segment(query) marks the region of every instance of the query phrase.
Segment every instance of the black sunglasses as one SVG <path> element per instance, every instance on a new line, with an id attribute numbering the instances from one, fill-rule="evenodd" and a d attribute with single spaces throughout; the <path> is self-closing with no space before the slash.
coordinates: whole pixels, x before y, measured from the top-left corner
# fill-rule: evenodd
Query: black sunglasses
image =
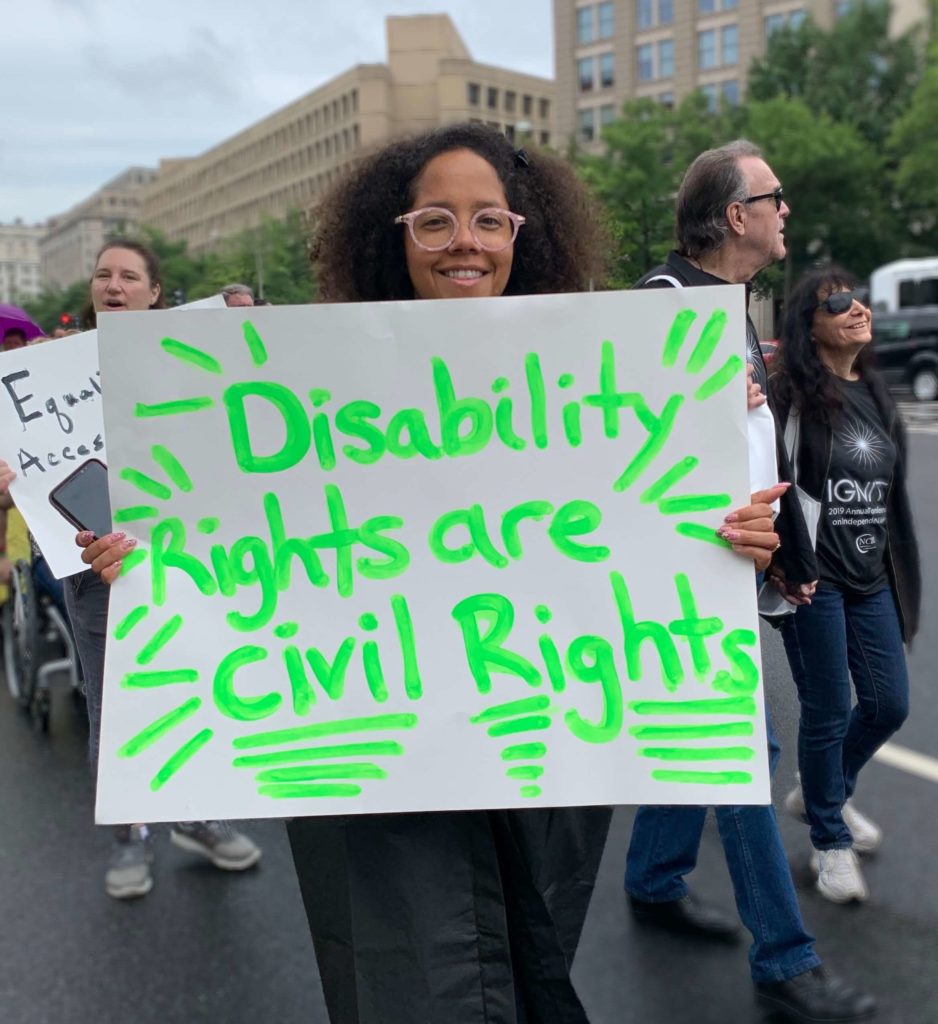
<path id="1" fill-rule="evenodd" d="M 780 186 L 772 192 L 748 197 L 741 202 L 747 205 L 761 200 L 770 199 L 774 200 L 776 210 L 779 211 L 783 200 L 783 188 Z"/>
<path id="2" fill-rule="evenodd" d="M 832 315 L 841 315 L 851 309 L 855 299 L 861 303 L 861 305 L 865 305 L 861 296 L 853 291 L 840 291 L 833 292 L 825 299 L 817 304 L 816 308 L 823 309 L 828 313 Z"/>

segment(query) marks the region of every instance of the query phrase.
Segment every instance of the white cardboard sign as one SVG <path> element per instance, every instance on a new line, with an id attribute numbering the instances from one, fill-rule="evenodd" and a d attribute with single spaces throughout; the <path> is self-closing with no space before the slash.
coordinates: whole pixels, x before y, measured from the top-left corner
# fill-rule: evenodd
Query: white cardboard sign
<path id="1" fill-rule="evenodd" d="M 97 815 L 104 822 L 618 803 L 765 803 L 769 795 L 753 566 L 718 543 L 714 532 L 731 509 L 748 503 L 743 289 L 722 287 L 625 293 L 253 309 L 238 317 L 214 312 L 124 314 L 102 323 L 100 339 L 114 524 L 139 540 L 111 594 Z"/>
<path id="2" fill-rule="evenodd" d="M 10 492 L 57 579 L 86 570 L 75 542 L 76 527 L 51 504 L 49 495 L 89 457 L 107 463 L 96 330 L 0 353 L 0 437 L 4 438 L 0 455 L 18 473 Z M 220 294 L 177 307 L 171 311 L 224 308 L 224 298 Z"/>

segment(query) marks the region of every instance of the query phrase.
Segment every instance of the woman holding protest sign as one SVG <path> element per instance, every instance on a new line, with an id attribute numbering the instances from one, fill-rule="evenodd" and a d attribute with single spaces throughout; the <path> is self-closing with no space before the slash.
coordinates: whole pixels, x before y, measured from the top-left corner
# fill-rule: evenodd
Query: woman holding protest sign
<path id="1" fill-rule="evenodd" d="M 90 283 L 89 303 L 82 316 L 83 323 L 95 328 L 98 314 L 166 308 L 157 254 L 136 240 L 116 238 L 106 243 L 99 251 Z M 109 590 L 107 581 L 90 570 L 65 579 L 65 600 L 82 667 L 89 717 L 89 755 L 93 776 L 97 772 Z M 217 867 L 229 870 L 244 870 L 257 862 L 262 852 L 252 841 L 223 822 L 193 822 L 174 824 L 170 837 L 175 845 L 208 858 Z M 105 889 L 111 897 L 122 899 L 144 896 L 153 886 L 145 824 L 114 827 L 114 843 L 105 877 Z M 106 543 L 122 553 L 132 550 L 134 541 L 115 531 L 96 543 Z M 0 460 L 0 491 L 5 491 L 14 475 L 7 463 Z M 77 535 L 76 542 L 84 548 L 97 540 L 89 530 Z M 103 494 L 103 504 L 106 509 L 107 495 Z"/>
<path id="2" fill-rule="evenodd" d="M 903 647 L 916 634 L 921 586 L 917 546 L 906 484 L 906 447 L 903 426 L 884 381 L 871 367 L 871 313 L 855 292 L 855 278 L 835 266 L 811 271 L 796 285 L 787 306 L 779 361 L 771 382 L 806 517 L 816 524 L 816 547 L 820 578 L 816 594 L 783 623 L 783 639 L 800 700 L 799 752 L 800 784 L 786 799 L 787 810 L 810 823 L 818 891 L 835 904 L 865 900 L 869 895 L 856 853 L 873 852 L 881 840 L 881 830 L 854 806 L 852 799 L 860 770 L 904 720 L 908 714 L 909 684 Z M 772 568 L 783 580 L 791 555 L 780 549 Z M 851 681 L 858 701 L 853 707 Z"/>
<path id="3" fill-rule="evenodd" d="M 607 807 L 309 817 L 290 821 L 288 830 L 331 1019 L 337 1024 L 401 1024 L 412 1021 L 473 1021 L 482 1024 L 581 1024 L 588 1019 L 569 977 L 612 813 Z M 592 201 L 568 164 L 553 156 L 515 149 L 504 136 L 480 125 L 454 125 L 388 146 L 361 161 L 323 202 L 313 252 L 323 299 L 332 303 L 520 295 L 583 291 L 602 279 L 605 242 Z M 737 513 L 735 549 L 763 569 L 777 544 L 769 504 L 779 493 L 773 489 Z M 124 551 L 108 537 L 89 546 L 83 556 L 106 581 L 116 579 Z"/>

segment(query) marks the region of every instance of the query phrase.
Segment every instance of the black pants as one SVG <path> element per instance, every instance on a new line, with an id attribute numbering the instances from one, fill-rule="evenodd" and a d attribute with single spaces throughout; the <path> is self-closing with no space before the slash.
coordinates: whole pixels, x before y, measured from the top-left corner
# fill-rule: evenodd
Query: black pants
<path id="1" fill-rule="evenodd" d="M 512 811 L 447 812 L 294 819 L 287 827 L 332 1024 L 584 1024 L 588 1020 L 568 975 L 584 922 L 612 811 L 598 807 Z"/>

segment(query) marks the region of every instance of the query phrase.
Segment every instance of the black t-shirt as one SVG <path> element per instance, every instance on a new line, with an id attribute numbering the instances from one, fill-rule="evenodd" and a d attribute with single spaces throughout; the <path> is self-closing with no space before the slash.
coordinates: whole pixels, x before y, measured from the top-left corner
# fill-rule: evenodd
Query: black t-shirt
<path id="1" fill-rule="evenodd" d="M 833 428 L 830 469 L 825 483 L 818 531 L 817 550 L 821 584 L 856 594 L 869 594 L 888 586 L 886 567 L 887 531 L 886 501 L 896 462 L 896 450 L 866 382 L 838 381 L 844 402 L 843 409 Z"/>

